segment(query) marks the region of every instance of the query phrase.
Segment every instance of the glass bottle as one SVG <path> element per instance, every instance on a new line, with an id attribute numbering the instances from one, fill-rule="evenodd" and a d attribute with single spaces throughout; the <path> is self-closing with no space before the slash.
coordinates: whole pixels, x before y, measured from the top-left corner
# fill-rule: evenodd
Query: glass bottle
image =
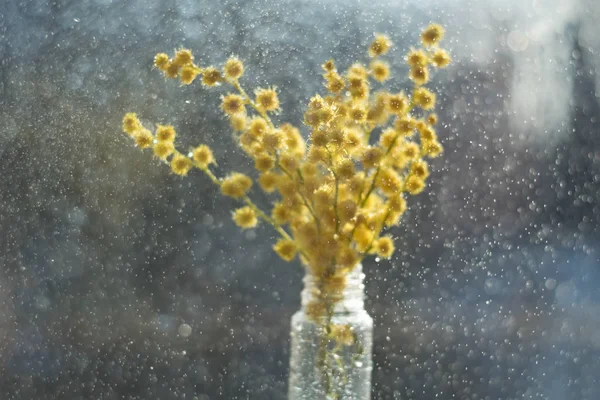
<path id="1" fill-rule="evenodd" d="M 314 277 L 308 273 L 304 278 L 304 289 L 302 293 L 302 307 L 291 319 L 291 349 L 289 391 L 289 400 L 319 400 L 323 399 L 350 400 L 370 400 L 372 363 L 372 343 L 373 321 L 364 308 L 364 275 L 359 263 L 347 276 L 345 286 L 335 301 L 328 306 L 330 311 L 316 318 L 309 310 L 309 306 L 317 301 L 318 290 Z"/>

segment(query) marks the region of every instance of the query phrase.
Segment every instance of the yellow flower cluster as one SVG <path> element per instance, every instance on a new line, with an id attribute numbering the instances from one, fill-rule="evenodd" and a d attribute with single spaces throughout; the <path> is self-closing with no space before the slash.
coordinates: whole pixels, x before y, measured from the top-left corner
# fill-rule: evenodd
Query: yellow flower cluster
<path id="1" fill-rule="evenodd" d="M 204 145 L 200 145 L 192 151 L 192 159 L 176 150 L 174 142 L 176 136 L 176 132 L 173 126 L 157 124 L 154 136 L 151 131 L 142 125 L 135 113 L 127 113 L 123 120 L 123 130 L 134 139 L 137 146 L 143 149 L 152 147 L 154 155 L 159 159 L 170 164 L 172 172 L 181 176 L 185 176 L 195 166 L 199 168 L 208 170 L 208 165 L 215 162 L 212 152 L 208 146 Z M 169 163 L 168 157 L 172 157 Z"/>
<path id="2" fill-rule="evenodd" d="M 337 342 L 338 346 L 349 346 L 355 343 L 355 335 L 350 325 L 332 324 L 330 330 L 329 336 Z"/>
<path id="3" fill-rule="evenodd" d="M 267 193 L 278 192 L 270 213 L 263 212 L 247 197 L 254 181 L 243 173 L 233 173 L 222 179 L 215 178 L 209 167 L 215 161 L 209 147 L 201 144 L 187 156 L 178 152 L 174 147 L 175 131 L 173 127 L 158 125 L 154 135 L 140 124 L 134 113 L 126 114 L 122 127 L 141 148 L 152 147 L 157 158 L 168 161 L 174 174 L 186 175 L 192 167 L 200 168 L 220 187 L 222 194 L 246 202 L 245 206 L 234 211 L 233 219 L 240 228 L 253 228 L 260 218 L 274 226 L 281 238 L 273 248 L 285 261 L 292 261 L 297 255 L 319 281 L 321 296 L 338 293 L 345 286 L 345 275 L 368 253 L 389 259 L 395 250 L 391 236 L 380 236 L 385 228 L 397 225 L 406 209 L 406 195 L 417 195 L 424 190 L 429 171 L 427 158 L 436 158 L 443 150 L 434 129 L 439 117 L 432 113 L 436 102 L 436 94 L 425 86 L 430 80 L 431 68 L 445 68 L 450 62 L 449 54 L 438 46 L 445 32 L 441 26 L 432 24 L 421 33 L 423 47 L 410 50 L 406 56 L 414 89 L 409 93 L 388 91 L 380 85 L 391 78 L 390 64 L 380 58 L 390 50 L 392 43 L 386 35 L 377 34 L 368 49 L 370 64 L 354 63 L 344 71 L 339 71 L 333 59 L 322 64 L 326 94 L 317 94 L 310 99 L 303 119 L 309 131 L 307 141 L 298 128 L 288 123 L 276 124 L 271 117 L 281 109 L 277 88 L 257 88 L 251 97 L 238 82 L 244 71 L 244 64 L 236 57 L 228 58 L 221 69 L 195 66 L 191 50 L 179 49 L 172 58 L 163 53 L 156 55 L 154 64 L 167 78 L 178 79 L 184 84 L 190 84 L 201 74 L 203 85 L 212 86 L 219 82 L 227 84 L 233 90 L 222 96 L 220 107 L 230 122 L 239 146 L 254 162 L 260 188 Z"/>

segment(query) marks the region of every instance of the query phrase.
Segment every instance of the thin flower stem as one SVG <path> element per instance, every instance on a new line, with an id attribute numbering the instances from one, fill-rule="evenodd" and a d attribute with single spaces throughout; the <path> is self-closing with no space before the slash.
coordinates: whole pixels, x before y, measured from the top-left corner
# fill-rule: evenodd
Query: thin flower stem
<path id="1" fill-rule="evenodd" d="M 302 200 L 304 204 L 315 221 L 318 230 L 320 233 L 320 222 L 315 213 L 313 208 L 309 204 L 308 200 L 300 188 L 301 182 L 300 180 L 294 178 L 292 174 L 280 164 L 278 155 L 276 152 L 276 163 L 275 165 L 291 179 L 295 182 L 298 193 Z M 300 179 L 301 175 L 298 170 Z"/>
<path id="2" fill-rule="evenodd" d="M 384 217 L 381 222 L 381 225 L 371 241 L 370 241 L 369 245 L 365 251 L 361 253 L 359 253 L 360 257 L 359 262 L 362 262 L 363 258 L 367 255 L 372 248 L 374 242 L 377 237 L 379 237 L 385 226 L 385 224 L 391 212 L 391 208 L 387 207 L 387 211 Z M 406 191 L 405 187 L 409 177 L 410 177 L 410 172 L 405 176 L 403 184 L 399 194 Z M 424 156 L 423 150 L 421 150 L 419 159 Z M 410 164 L 408 168 L 410 170 Z M 354 229 L 353 232 L 354 234 Z"/>
<path id="3" fill-rule="evenodd" d="M 359 264 L 369 252 L 372 248 L 375 240 L 381 233 L 385 225 L 385 223 L 390 214 L 391 211 L 388 206 L 387 211 L 382 221 L 377 233 L 374 235 L 365 251 L 361 253 L 359 253 Z"/>
<path id="4" fill-rule="evenodd" d="M 203 167 L 194 162 L 194 166 L 199 169 L 203 171 L 210 179 L 213 183 L 219 186 L 220 186 L 221 182 L 220 181 L 212 172 L 208 167 Z"/>
<path id="5" fill-rule="evenodd" d="M 376 182 L 376 180 L 380 171 L 380 165 L 378 165 L 368 191 L 361 203 L 360 206 L 363 207 L 374 189 Z M 394 139 L 390 145 L 387 149 L 385 153 L 387 156 L 394 146 L 396 142 L 401 135 L 401 134 L 398 133 L 394 138 Z M 415 105 L 411 102 L 408 109 L 407 114 L 411 111 L 414 106 Z"/>
<path id="6" fill-rule="evenodd" d="M 304 179 L 301 171 L 300 168 L 297 168 L 296 171 L 299 178 L 297 182 L 298 193 L 299 193 L 303 202 L 309 211 L 315 221 L 315 222 L 319 236 L 320 234 L 320 220 L 318 219 L 314 210 L 314 203 L 313 205 L 309 204 L 309 198 L 308 200 L 302 191 L 301 191 L 299 186 L 304 183 Z"/>
<path id="7" fill-rule="evenodd" d="M 369 197 L 373 190 L 374 190 L 376 181 L 380 170 L 379 164 L 375 172 L 368 191 L 367 192 L 365 196 L 362 200 L 360 205 L 361 209 L 366 203 Z"/>
<path id="8" fill-rule="evenodd" d="M 292 237 L 283 229 L 283 227 L 266 214 L 246 195 L 244 195 L 243 199 L 245 203 L 255 211 L 257 215 L 274 228 L 283 238 L 288 240 L 293 241 Z M 193 161 L 193 165 L 204 172 L 215 185 L 220 186 L 221 182 L 213 173 L 208 167 L 204 167 Z M 304 250 L 300 249 L 300 253 L 306 257 L 308 257 Z"/>
<path id="9" fill-rule="evenodd" d="M 367 122 L 366 124 L 365 122 L 363 125 L 362 123 L 362 128 L 363 128 L 366 139 L 367 144 L 368 144 L 370 140 L 370 136 L 374 128 L 374 126 L 368 126 Z"/>
<path id="10" fill-rule="evenodd" d="M 272 218 L 267 215 L 261 210 L 256 205 L 246 194 L 243 198 L 244 202 L 249 206 L 264 220 L 273 226 L 280 234 L 284 238 L 289 240 L 293 240 L 287 232 L 276 222 Z"/>
<path id="11" fill-rule="evenodd" d="M 238 90 L 238 91 L 248 104 L 249 104 L 258 112 L 260 116 L 264 118 L 272 129 L 276 128 L 275 127 L 272 121 L 268 115 L 267 112 L 260 108 L 249 96 L 245 90 L 241 86 L 237 80 L 231 84 Z"/>
<path id="12" fill-rule="evenodd" d="M 263 110 L 251 99 L 247 93 L 242 87 L 237 79 L 235 82 L 230 82 L 243 98 L 249 104 L 258 112 L 260 116 L 266 120 L 269 126 L 273 129 L 275 129 L 275 126 L 270 118 L 267 113 Z M 320 223 L 314 211 L 310 206 L 307 199 L 300 189 L 298 192 L 302 199 L 304 204 L 307 208 L 312 216 L 319 231 L 320 231 Z M 297 188 L 304 180 L 299 181 L 294 178 L 291 173 L 280 164 L 279 159 L 277 152 L 275 152 L 276 160 L 276 166 L 289 177 L 296 182 Z M 301 177 L 301 174 L 298 175 Z"/>
<path id="13" fill-rule="evenodd" d="M 361 200 L 359 195 L 359 200 L 361 208 L 365 205 L 368 198 L 374 189 L 376 182 L 376 180 L 380 170 L 380 164 L 376 170 L 368 191 L 364 199 Z M 365 252 L 361 253 L 360 262 L 371 248 L 374 241 L 379 235 L 383 229 L 385 222 L 389 216 L 390 210 L 388 209 L 378 233 L 374 236 Z M 392 142 L 386 151 L 385 155 L 388 155 L 389 153 L 395 145 L 401 135 L 399 132 L 394 138 Z M 410 175 L 407 173 L 404 183 L 400 192 L 401 194 L 405 189 L 405 185 L 407 180 Z M 407 116 L 414 107 L 414 103 L 413 104 L 412 100 L 408 107 Z M 355 225 L 352 230 L 349 239 L 351 241 L 354 235 L 357 226 Z M 421 149 L 420 157 L 424 156 L 423 150 Z"/>
<path id="14" fill-rule="evenodd" d="M 334 210 L 336 222 L 336 233 L 340 232 L 339 231 L 340 220 L 338 212 L 338 201 L 339 183 L 338 178 L 333 168 L 333 159 L 331 150 L 327 146 L 326 148 L 328 152 L 330 164 L 332 165 L 331 172 L 334 177 L 335 181 L 334 207 Z"/>
<path id="15" fill-rule="evenodd" d="M 365 205 L 370 195 L 374 189 L 376 181 L 378 175 L 380 170 L 380 166 L 378 166 L 375 173 L 372 181 L 368 191 L 363 200 L 362 198 L 362 203 L 359 199 L 361 209 Z M 394 146 L 396 142 L 401 135 L 399 132 L 394 138 L 394 139 L 388 148 L 385 154 L 386 156 Z M 349 241 L 351 241 L 354 235 L 357 226 L 355 225 L 352 230 Z M 366 254 L 371 247 L 373 240 L 369 246 L 369 248 L 362 254 Z M 384 222 L 387 218 L 387 214 L 384 220 Z M 379 235 L 375 235 L 374 238 L 378 236 Z M 388 214 L 389 216 L 389 209 Z"/>

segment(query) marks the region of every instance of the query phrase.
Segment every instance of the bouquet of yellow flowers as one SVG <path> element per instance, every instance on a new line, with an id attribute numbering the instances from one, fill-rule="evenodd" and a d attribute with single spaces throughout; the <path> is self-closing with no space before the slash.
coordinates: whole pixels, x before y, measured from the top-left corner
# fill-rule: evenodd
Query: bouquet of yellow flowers
<path id="1" fill-rule="evenodd" d="M 369 65 L 354 63 L 344 72 L 339 71 L 333 59 L 322 64 L 326 94 L 313 96 L 308 103 L 303 120 L 309 131 L 307 141 L 297 127 L 289 123 L 278 124 L 272 117 L 281 110 L 276 87 L 257 88 L 252 97 L 239 82 L 244 73 L 244 63 L 236 57 L 228 58 L 221 68 L 195 65 L 192 51 L 179 48 L 172 57 L 164 53 L 155 54 L 154 65 L 166 78 L 177 79 L 186 86 L 199 80 L 206 87 L 225 86 L 232 90 L 221 97 L 220 108 L 229 120 L 238 145 L 253 161 L 258 174 L 258 185 L 266 193 L 279 193 L 269 212 L 261 210 L 248 196 L 255 182 L 247 175 L 236 171 L 224 177 L 218 177 L 210 170 L 215 161 L 210 147 L 203 143 L 188 153 L 180 152 L 175 145 L 176 131 L 172 125 L 157 125 L 154 133 L 142 125 L 135 113 L 126 113 L 122 128 L 141 149 L 151 148 L 155 157 L 169 164 L 173 173 L 185 177 L 193 168 L 200 169 L 224 194 L 245 204 L 233 212 L 233 221 L 243 229 L 253 228 L 261 220 L 271 225 L 281 238 L 272 247 L 281 258 L 289 262 L 298 256 L 316 284 L 315 296 L 307 307 L 307 314 L 316 321 L 324 321 L 326 332 L 342 343 L 350 342 L 347 330 L 330 324 L 332 312 L 346 283 L 346 278 L 368 253 L 389 259 L 395 250 L 391 235 L 381 235 L 385 228 L 397 225 L 406 209 L 406 195 L 416 195 L 422 192 L 429 174 L 427 158 L 436 158 L 443 150 L 435 131 L 438 118 L 433 112 L 437 96 L 425 86 L 429 82 L 431 67 L 444 69 L 450 62 L 450 55 L 438 45 L 445 31 L 438 24 L 432 24 L 421 33 L 422 47 L 408 51 L 406 58 L 413 87 L 410 93 L 390 93 L 383 85 L 390 77 L 390 65 L 382 59 L 393 44 L 387 36 L 378 33 L 368 48 Z"/>

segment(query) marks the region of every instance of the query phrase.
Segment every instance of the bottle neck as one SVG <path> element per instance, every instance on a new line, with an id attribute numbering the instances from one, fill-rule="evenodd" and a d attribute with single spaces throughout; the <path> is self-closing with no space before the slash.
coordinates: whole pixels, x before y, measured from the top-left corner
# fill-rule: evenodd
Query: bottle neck
<path id="1" fill-rule="evenodd" d="M 336 290 L 330 291 L 328 298 L 333 299 L 334 306 L 333 310 L 333 314 L 364 311 L 364 276 L 361 264 L 357 264 L 352 271 L 345 276 L 344 283 L 340 286 L 340 290 Z M 306 311 L 306 307 L 311 303 L 323 301 L 322 290 L 320 287 L 321 282 L 308 272 L 307 272 L 303 280 L 304 284 L 304 289 L 302 292 L 302 306 Z"/>

